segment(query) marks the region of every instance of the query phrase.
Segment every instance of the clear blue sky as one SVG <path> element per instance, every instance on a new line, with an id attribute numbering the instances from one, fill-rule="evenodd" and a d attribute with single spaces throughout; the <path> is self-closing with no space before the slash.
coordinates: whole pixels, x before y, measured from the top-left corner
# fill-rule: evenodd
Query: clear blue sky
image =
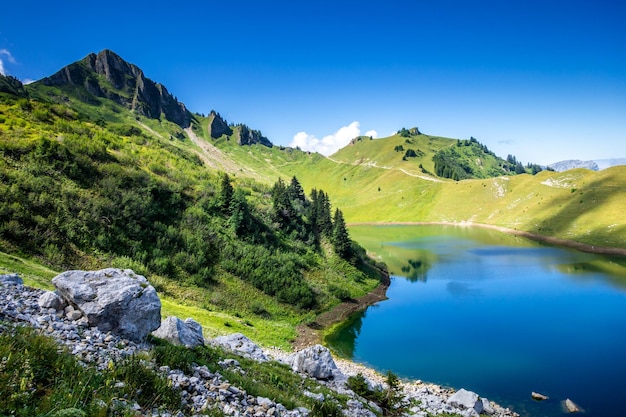
<path id="1" fill-rule="evenodd" d="M 5 2 L 0 13 L 0 70 L 24 80 L 37 80 L 90 53 L 108 48 L 142 68 L 147 76 L 163 84 L 193 111 L 206 114 L 214 108 L 230 122 L 241 122 L 260 130 L 276 144 L 296 143 L 328 150 L 356 133 L 376 132 L 382 138 L 403 127 L 418 126 L 423 133 L 459 138 L 476 137 L 501 156 L 512 154 L 524 162 L 549 163 L 564 159 L 589 159 L 626 157 L 626 0 L 514 1 L 325 1 L 124 1 L 91 2 L 74 0 L 59 2 Z"/>

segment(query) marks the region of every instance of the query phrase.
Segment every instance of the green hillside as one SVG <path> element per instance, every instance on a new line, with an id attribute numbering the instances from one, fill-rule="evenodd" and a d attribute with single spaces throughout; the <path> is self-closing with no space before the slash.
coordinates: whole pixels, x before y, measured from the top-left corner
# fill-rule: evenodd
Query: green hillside
<path id="1" fill-rule="evenodd" d="M 147 276 L 163 297 L 164 313 L 199 319 L 208 336 L 241 331 L 263 344 L 285 346 L 295 337 L 295 327 L 346 299 L 360 297 L 378 285 L 380 275 L 357 245 L 339 252 L 333 229 L 319 230 L 312 222 L 312 196 L 282 197 L 278 207 L 273 185 L 279 175 L 267 176 L 265 184 L 253 180 L 231 165 L 232 176 L 226 177 L 221 170 L 207 166 L 207 151 L 190 139 L 194 131 L 202 132 L 202 116 L 190 115 L 191 124 L 187 129 L 162 117 L 157 119 L 140 115 L 107 98 L 74 94 L 76 89 L 36 84 L 27 87 L 27 94 L 0 93 L 0 247 L 4 269 L 25 273 L 29 283 L 45 287 L 51 274 L 37 265 L 43 264 L 53 270 L 98 268 L 110 266 L 129 268 Z M 222 160 L 234 164 L 239 155 L 232 153 L 227 143 Z M 286 220 L 284 210 L 297 207 Z M 290 153 L 258 145 L 268 151 Z M 328 205 L 329 228 L 331 215 Z"/>

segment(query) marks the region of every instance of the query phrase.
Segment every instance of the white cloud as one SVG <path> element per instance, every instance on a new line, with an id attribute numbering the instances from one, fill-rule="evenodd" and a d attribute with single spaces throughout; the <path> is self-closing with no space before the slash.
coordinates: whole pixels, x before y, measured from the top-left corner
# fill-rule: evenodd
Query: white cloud
<path id="1" fill-rule="evenodd" d="M 326 156 L 331 155 L 348 144 L 352 139 L 360 135 L 360 124 L 358 121 L 354 121 L 347 126 L 342 127 L 331 135 L 327 135 L 320 139 L 315 136 L 302 131 L 295 134 L 292 141 L 289 146 L 294 147 L 298 147 L 305 151 L 318 152 Z"/>
<path id="2" fill-rule="evenodd" d="M 22 79 L 22 83 L 25 85 L 27 85 L 35 82 L 37 80 L 29 79 L 31 78 L 27 78 L 23 80 Z"/>
<path id="3" fill-rule="evenodd" d="M 11 53 L 6 49 L 0 49 L 0 56 L 6 56 L 6 59 L 11 63 L 15 63 L 15 61 Z M 0 61 L 0 74 L 5 75 L 6 75 L 6 71 L 5 69 L 4 62 L 1 58 Z"/>
<path id="4" fill-rule="evenodd" d="M 369 136 L 373 138 L 377 138 L 378 136 L 378 135 L 377 131 L 373 130 L 370 130 L 365 133 L 365 136 Z"/>

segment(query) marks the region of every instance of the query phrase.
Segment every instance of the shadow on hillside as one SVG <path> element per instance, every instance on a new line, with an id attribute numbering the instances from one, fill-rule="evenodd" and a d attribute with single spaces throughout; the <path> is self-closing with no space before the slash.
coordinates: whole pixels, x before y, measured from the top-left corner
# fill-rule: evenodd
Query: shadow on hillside
<path id="1" fill-rule="evenodd" d="M 578 229 L 574 226 L 580 217 L 594 210 L 599 206 L 609 204 L 609 200 L 614 198 L 616 194 L 622 193 L 626 193 L 626 188 L 619 186 L 620 178 L 615 174 L 591 182 L 578 189 L 574 189 L 570 195 L 556 198 L 548 203 L 551 207 L 559 207 L 553 216 L 540 222 L 536 230 L 539 234 L 553 236 L 567 236 L 567 232 L 571 232 Z M 602 235 L 607 232 L 595 229 L 589 229 L 591 235 Z M 620 223 L 619 228 L 624 228 Z M 579 229 L 581 225 L 577 225 Z M 626 202 L 626 195 L 624 199 Z"/>

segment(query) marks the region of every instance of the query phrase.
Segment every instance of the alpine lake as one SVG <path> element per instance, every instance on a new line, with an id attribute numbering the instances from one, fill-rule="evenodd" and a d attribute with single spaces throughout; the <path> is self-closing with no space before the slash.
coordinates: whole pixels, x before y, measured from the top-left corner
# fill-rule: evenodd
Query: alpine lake
<path id="1" fill-rule="evenodd" d="M 386 300 L 368 308 L 335 328 L 326 338 L 326 343 L 336 354 L 367 365 L 382 372 L 391 371 L 402 378 L 417 379 L 458 389 L 465 388 L 515 411 L 522 416 L 564 416 L 563 400 L 569 398 L 581 408 L 585 416 L 626 416 L 626 258 L 593 254 L 547 245 L 524 238 L 484 228 L 434 225 L 404 226 L 350 226 L 351 237 L 388 265 L 392 278 Z M 533 390 L 550 398 L 540 402 L 531 398 Z"/>

